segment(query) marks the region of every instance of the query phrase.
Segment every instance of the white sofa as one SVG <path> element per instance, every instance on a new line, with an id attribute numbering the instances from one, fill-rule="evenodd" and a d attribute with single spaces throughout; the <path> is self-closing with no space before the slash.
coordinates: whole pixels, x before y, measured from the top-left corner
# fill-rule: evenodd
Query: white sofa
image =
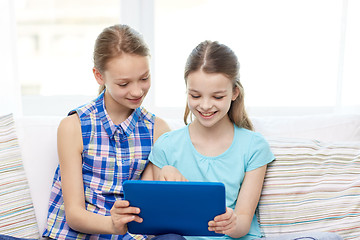
<path id="1" fill-rule="evenodd" d="M 344 115 L 320 115 L 293 117 L 252 117 L 256 132 L 260 132 L 268 139 L 277 159 L 269 167 L 265 182 L 263 194 L 259 204 L 259 219 L 262 229 L 267 236 L 273 236 L 280 233 L 308 230 L 318 230 L 336 232 L 345 239 L 360 239 L 360 115 L 354 114 Z M 19 142 L 23 164 L 28 182 L 38 229 L 41 235 L 45 225 L 48 200 L 54 171 L 58 163 L 56 144 L 56 137 L 57 127 L 62 117 L 15 117 L 15 127 Z M 166 120 L 173 129 L 183 126 L 182 120 Z M 0 226 L 2 221 L 0 215 Z M 336 172 L 337 168 L 341 172 Z"/>

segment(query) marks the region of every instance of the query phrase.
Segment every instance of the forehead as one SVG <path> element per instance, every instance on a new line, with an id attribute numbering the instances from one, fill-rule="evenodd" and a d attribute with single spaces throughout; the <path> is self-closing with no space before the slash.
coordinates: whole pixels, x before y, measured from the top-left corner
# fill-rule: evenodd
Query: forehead
<path id="1" fill-rule="evenodd" d="M 121 56 L 115 57 L 111 59 L 107 62 L 106 67 L 105 74 L 118 77 L 121 78 L 131 78 L 136 77 L 149 71 L 149 57 L 130 54 L 122 54 Z"/>
<path id="2" fill-rule="evenodd" d="M 232 89 L 232 82 L 228 77 L 223 74 L 219 73 L 206 73 L 200 70 L 189 74 L 187 78 L 187 90 L 203 91 L 207 90 L 218 91 Z"/>

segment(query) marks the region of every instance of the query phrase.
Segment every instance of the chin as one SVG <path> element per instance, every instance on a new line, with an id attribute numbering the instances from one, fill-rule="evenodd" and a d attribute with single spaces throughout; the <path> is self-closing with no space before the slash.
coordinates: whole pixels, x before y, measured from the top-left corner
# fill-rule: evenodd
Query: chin
<path id="1" fill-rule="evenodd" d="M 130 109 L 131 108 L 135 109 L 141 106 L 143 102 L 144 101 L 139 101 L 141 102 L 134 103 L 130 102 L 128 105 Z"/>
<path id="2" fill-rule="evenodd" d="M 204 127 L 210 128 L 211 127 L 212 127 L 218 123 L 218 121 L 214 119 L 210 120 L 207 120 L 203 119 L 200 117 L 201 118 L 197 118 L 199 123 Z"/>

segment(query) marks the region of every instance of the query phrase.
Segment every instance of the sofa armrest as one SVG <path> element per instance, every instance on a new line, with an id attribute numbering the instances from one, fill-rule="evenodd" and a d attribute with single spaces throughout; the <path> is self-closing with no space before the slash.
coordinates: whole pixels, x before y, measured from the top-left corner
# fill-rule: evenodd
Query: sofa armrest
<path id="1" fill-rule="evenodd" d="M 16 119 L 16 123 L 23 162 L 30 189 L 40 234 L 43 232 L 46 221 L 48 204 L 54 172 L 58 164 L 57 147 L 57 128 L 61 118 L 59 117 L 42 117 L 22 117 Z"/>
<path id="2" fill-rule="evenodd" d="M 276 139 L 270 138 L 269 144 L 277 160 L 269 164 L 259 205 L 258 215 L 262 231 L 268 236 L 272 236 L 282 233 L 291 233 L 309 231 L 322 231 L 335 232 L 344 238 L 348 237 L 354 239 L 360 237 L 360 142 L 346 142 L 329 143 L 312 140 L 284 139 L 285 138 Z"/>

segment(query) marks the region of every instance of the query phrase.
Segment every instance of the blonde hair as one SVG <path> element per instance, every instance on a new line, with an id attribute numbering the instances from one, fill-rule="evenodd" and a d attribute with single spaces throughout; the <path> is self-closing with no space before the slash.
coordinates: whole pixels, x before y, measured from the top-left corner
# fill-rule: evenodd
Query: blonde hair
<path id="1" fill-rule="evenodd" d="M 187 78 L 190 73 L 200 70 L 206 73 L 220 73 L 225 75 L 232 81 L 234 89 L 239 88 L 239 95 L 231 104 L 228 114 L 229 118 L 236 125 L 253 131 L 253 126 L 245 110 L 244 97 L 244 89 L 240 81 L 240 76 L 239 72 L 240 66 L 238 59 L 234 52 L 227 46 L 216 41 L 207 41 L 201 42 L 201 43 L 193 49 L 188 58 L 185 66 L 184 77 L 186 85 L 187 83 Z M 186 105 L 184 116 L 184 123 L 188 125 L 188 117 L 191 121 L 191 113 L 187 103 Z"/>
<path id="2" fill-rule="evenodd" d="M 124 53 L 137 55 L 142 56 L 150 56 L 150 51 L 141 34 L 133 29 L 127 25 L 118 24 L 105 28 L 99 35 L 96 40 L 94 48 L 93 57 L 94 67 L 102 74 L 106 69 L 107 64 L 112 58 L 117 57 Z M 99 86 L 99 94 L 105 89 L 105 85 Z"/>

